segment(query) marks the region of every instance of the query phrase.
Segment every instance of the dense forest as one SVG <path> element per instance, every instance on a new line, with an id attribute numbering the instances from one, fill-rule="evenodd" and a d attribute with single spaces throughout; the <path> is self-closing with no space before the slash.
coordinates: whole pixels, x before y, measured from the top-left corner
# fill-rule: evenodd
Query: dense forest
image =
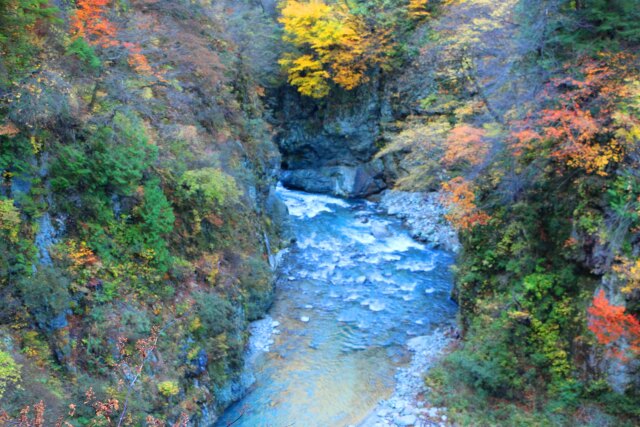
<path id="1" fill-rule="evenodd" d="M 460 241 L 451 296 L 458 305 L 459 338 L 425 377 L 429 401 L 446 408 L 450 425 L 637 425 L 640 420 L 640 6 L 639 0 L 0 0 L 0 424 L 25 426 L 144 425 L 211 425 L 222 410 L 246 393 L 243 363 L 250 322 L 264 316 L 273 301 L 278 253 L 291 243 L 287 211 L 275 190 L 278 181 L 291 188 L 352 198 L 373 197 L 387 189 L 434 194 Z"/>

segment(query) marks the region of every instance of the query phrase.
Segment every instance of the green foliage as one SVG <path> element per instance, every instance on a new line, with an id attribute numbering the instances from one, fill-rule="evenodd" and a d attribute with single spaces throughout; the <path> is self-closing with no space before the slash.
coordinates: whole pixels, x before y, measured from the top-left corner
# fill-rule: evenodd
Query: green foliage
<path id="1" fill-rule="evenodd" d="M 184 196 L 204 209 L 219 211 L 221 207 L 237 203 L 242 193 L 238 187 L 233 177 L 219 169 L 213 168 L 205 168 L 201 169 L 185 171 L 178 183 Z"/>
<path id="2" fill-rule="evenodd" d="M 168 398 L 177 395 L 180 391 L 179 385 L 177 381 L 173 381 L 169 380 L 170 381 L 165 381 L 158 383 L 157 387 L 160 394 Z"/>
<path id="3" fill-rule="evenodd" d="M 87 129 L 87 141 L 82 144 L 61 146 L 56 160 L 51 167 L 51 184 L 57 193 L 77 192 L 83 195 L 86 208 L 97 215 L 104 211 L 104 206 L 113 195 L 129 196 L 140 184 L 144 173 L 157 159 L 157 147 L 149 144 L 144 125 L 135 114 L 118 112 L 113 117 L 113 126 L 100 126 L 94 129 Z M 62 203 L 70 211 L 76 211 L 62 199 Z"/>
<path id="4" fill-rule="evenodd" d="M 64 191 L 74 188 L 87 189 L 88 191 L 111 190 L 116 194 L 129 195 L 136 187 L 145 169 L 149 167 L 155 159 L 156 153 L 156 148 L 148 144 L 148 140 L 141 120 L 131 113 L 123 113 L 117 112 L 113 119 L 113 126 L 100 126 L 89 134 L 86 144 L 79 146 L 62 147 L 58 163 L 54 164 L 52 168 L 53 176 L 52 183 L 57 190 Z"/>
<path id="5" fill-rule="evenodd" d="M 581 49 L 599 50 L 614 47 L 620 42 L 640 42 L 640 29 L 637 24 L 640 19 L 640 13 L 637 2 L 633 0 L 586 0 L 580 7 L 576 6 L 576 2 L 565 1 L 565 13 L 575 20 L 576 24 L 559 29 L 559 41 L 570 47 L 577 47 Z"/>
<path id="6" fill-rule="evenodd" d="M 195 295 L 198 316 L 202 323 L 202 328 L 199 329 L 201 333 L 205 333 L 212 336 L 216 336 L 221 334 L 228 330 L 236 329 L 238 327 L 234 323 L 234 316 L 233 307 L 230 302 L 214 292 L 203 292 Z"/>
<path id="7" fill-rule="evenodd" d="M 18 234 L 20 230 L 21 219 L 20 218 L 20 213 L 14 204 L 14 201 L 10 199 L 0 199 L 0 231 L 5 238 L 14 243 L 18 240 Z"/>
<path id="8" fill-rule="evenodd" d="M 80 37 L 75 37 L 67 47 L 67 55 L 75 55 L 92 70 L 96 70 L 100 68 L 102 64 L 101 60 L 97 55 L 94 49 L 84 38 Z"/>
<path id="9" fill-rule="evenodd" d="M 620 218 L 629 219 L 634 225 L 638 223 L 640 212 L 640 181 L 631 171 L 627 171 L 619 176 L 611 185 L 607 192 L 609 199 L 609 203 L 611 207 Z"/>
<path id="10" fill-rule="evenodd" d="M 257 320 L 270 306 L 273 296 L 273 282 L 271 270 L 267 262 L 262 259 L 255 257 L 250 257 L 244 264 L 243 269 L 239 278 L 241 286 L 245 295 L 245 306 L 246 316 L 248 320 Z"/>
<path id="11" fill-rule="evenodd" d="M 143 188 L 144 194 L 142 203 L 134 208 L 132 218 L 136 219 L 134 223 L 129 225 L 124 231 L 124 238 L 123 245 L 132 253 L 145 254 L 153 258 L 153 264 L 162 273 L 166 272 L 170 265 L 170 257 L 165 237 L 172 231 L 175 218 L 171 205 L 160 187 L 158 180 L 153 180 L 146 183 Z"/>
<path id="12" fill-rule="evenodd" d="M 21 77 L 33 63 L 35 55 L 38 51 L 37 44 L 38 35 L 33 31 L 35 24 L 46 22 L 55 22 L 58 9 L 50 6 L 48 0 L 0 0 L 0 71 L 3 67 L 8 71 L 4 73 L 0 72 L 0 87 L 7 85 L 12 79 Z"/>
<path id="13" fill-rule="evenodd" d="M 44 425 L 55 424 L 58 414 L 67 413 L 68 403 L 83 403 L 85 390 L 91 386 L 102 402 L 114 397 L 121 403 L 118 337 L 127 337 L 126 358 L 137 358 L 135 340 L 148 338 L 154 326 L 169 325 L 158 340 L 164 363 L 154 365 L 151 377 L 146 366 L 129 402 L 132 425 L 144 425 L 143 414 L 155 414 L 162 420 L 177 420 L 183 408 L 192 408 L 191 401 L 211 405 L 242 366 L 247 316 L 258 317 L 270 302 L 270 273 L 253 241 L 266 222 L 259 206 L 272 180 L 277 153 L 271 142 L 270 126 L 265 120 L 264 89 L 256 81 L 273 82 L 278 50 L 273 47 L 277 23 L 253 4 L 227 1 L 229 14 L 219 14 L 220 4 L 179 2 L 157 12 L 158 25 L 145 25 L 140 4 L 82 1 L 60 12 L 65 21 L 56 21 L 57 10 L 43 0 L 0 0 L 0 260 L 0 292 L 3 302 L 0 325 L 21 347 L 22 380 L 19 387 L 7 387 L 2 409 L 17 417 L 21 407 L 43 399 L 47 406 Z M 59 224 L 57 240 L 50 248 L 51 265 L 41 265 L 34 243 L 40 217 L 45 211 Z M 206 352 L 208 376 L 199 371 L 199 380 L 211 393 L 193 387 L 179 388 L 200 351 Z M 15 383 L 14 364 L 0 350 L 0 387 Z M 79 404 L 72 425 L 91 424 L 94 410 Z M 198 261 L 216 255 L 216 274 L 201 278 Z M 84 36 L 77 34 L 76 8 L 84 9 Z M 194 310 L 199 314 L 193 328 L 181 322 Z M 243 198 L 245 184 L 256 191 L 255 199 Z M 109 44 L 92 44 L 106 29 Z M 92 15 L 94 5 L 110 25 Z"/>
<path id="14" fill-rule="evenodd" d="M 54 267 L 41 266 L 36 272 L 31 275 L 24 278 L 18 282 L 17 287 L 24 305 L 39 327 L 45 330 L 57 327 L 59 323 L 67 323 L 63 320 L 71 306 L 72 301 L 69 292 L 70 282 L 68 277 Z"/>
<path id="15" fill-rule="evenodd" d="M 6 390 L 8 385 L 15 384 L 19 382 L 21 378 L 21 366 L 15 362 L 13 358 L 10 353 L 0 350 L 0 398 L 1 400 Z"/>

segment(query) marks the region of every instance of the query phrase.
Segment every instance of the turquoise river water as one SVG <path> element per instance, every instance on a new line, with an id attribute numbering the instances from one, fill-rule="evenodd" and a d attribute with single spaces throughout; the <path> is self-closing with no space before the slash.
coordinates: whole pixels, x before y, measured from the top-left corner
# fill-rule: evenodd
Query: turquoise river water
<path id="1" fill-rule="evenodd" d="M 393 391 L 395 370 L 410 359 L 404 345 L 411 337 L 425 334 L 455 316 L 456 306 L 450 299 L 452 254 L 432 249 L 412 239 L 399 221 L 380 212 L 374 203 L 361 200 L 349 201 L 322 195 L 315 195 L 279 188 L 278 192 L 289 208 L 296 242 L 282 260 L 278 272 L 276 300 L 269 314 L 276 322 L 278 332 L 269 351 L 259 356 L 253 367 L 256 381 L 244 398 L 229 408 L 217 422 L 216 426 L 273 427 L 299 426 L 320 427 L 358 425 L 381 399 L 387 398 Z"/>

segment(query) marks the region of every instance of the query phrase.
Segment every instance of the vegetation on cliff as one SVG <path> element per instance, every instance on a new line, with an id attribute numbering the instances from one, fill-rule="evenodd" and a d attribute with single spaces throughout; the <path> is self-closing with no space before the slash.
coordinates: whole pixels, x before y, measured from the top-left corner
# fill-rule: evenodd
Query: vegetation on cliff
<path id="1" fill-rule="evenodd" d="M 631 425 L 638 421 L 638 297 L 636 285 L 638 250 L 638 144 L 640 140 L 639 86 L 640 62 L 636 52 L 640 38 L 637 1 L 538 2 L 525 0 L 500 2 L 477 1 L 449 2 L 425 23 L 412 68 L 401 77 L 416 88 L 416 75 L 429 80 L 430 86 L 423 97 L 415 101 L 414 112 L 386 134 L 389 142 L 377 156 L 398 155 L 410 172 L 401 174 L 396 184 L 409 189 L 440 189 L 450 212 L 448 218 L 459 230 L 463 248 L 457 264 L 454 296 L 460 305 L 460 321 L 464 337 L 457 348 L 428 377 L 435 403 L 449 406 L 453 419 L 464 425 L 575 425 Z"/>
<path id="2" fill-rule="evenodd" d="M 246 338 L 246 322 L 262 315 L 269 304 L 273 288 L 264 238 L 279 242 L 265 208 L 278 164 L 261 98 L 276 63 L 265 48 L 273 39 L 273 21 L 251 4 L 240 2 L 125 1 L 89 0 L 57 3 L 41 0 L 4 0 L 0 4 L 0 293 L 3 302 L 0 312 L 0 425 L 13 419 L 21 425 L 54 425 L 57 419 L 77 425 L 157 425 L 176 422 L 225 405 L 240 392 L 237 382 Z"/>
<path id="3" fill-rule="evenodd" d="M 80 0 L 62 3 L 45 0 L 0 0 L 0 295 L 4 304 L 0 314 L 0 422 L 41 425 L 63 419 L 75 425 L 178 423 L 237 398 L 247 322 L 263 314 L 273 292 L 265 240 L 277 241 L 278 225 L 267 216 L 279 158 L 271 140 L 270 112 L 264 105 L 291 105 L 272 121 L 287 129 L 287 113 L 306 111 L 289 135 L 316 134 L 327 140 L 324 147 L 309 147 L 309 139 L 281 138 L 290 156 L 284 163 L 310 169 L 338 134 L 352 149 L 345 164 L 365 163 L 376 186 L 442 192 L 448 220 L 458 228 L 463 249 L 458 258 L 454 296 L 459 304 L 463 340 L 428 378 L 433 401 L 443 400 L 459 424 L 512 425 L 631 425 L 639 421 L 640 293 L 640 154 L 640 9 L 637 0 L 297 0 L 267 1 Z M 313 153 L 305 157 L 295 143 Z M 321 166 L 342 165 L 337 158 Z"/>

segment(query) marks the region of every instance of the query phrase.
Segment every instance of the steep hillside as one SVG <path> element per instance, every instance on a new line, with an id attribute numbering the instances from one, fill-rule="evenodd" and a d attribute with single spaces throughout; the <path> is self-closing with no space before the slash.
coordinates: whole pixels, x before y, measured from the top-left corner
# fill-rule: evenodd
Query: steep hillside
<path id="1" fill-rule="evenodd" d="M 247 322 L 261 316 L 269 306 L 273 290 L 269 255 L 278 250 L 282 210 L 272 191 L 280 158 L 272 142 L 261 97 L 274 71 L 273 22 L 258 6 L 241 2 L 134 1 L 129 3 L 88 0 L 54 5 L 42 0 L 0 2 L 0 91 L 0 167 L 3 176 L 0 191 L 0 289 L 3 305 L 0 315 L 0 396 L 3 410 L 11 417 L 28 404 L 35 424 L 41 409 L 31 406 L 41 400 L 45 408 L 44 425 L 51 425 L 74 405 L 72 422 L 83 424 L 121 415 L 126 425 L 141 425 L 147 415 L 174 423 L 184 413 L 194 421 L 205 420 L 240 395 L 247 384 L 241 373 Z"/>
<path id="2" fill-rule="evenodd" d="M 638 83 L 639 65 L 637 54 L 640 32 L 637 1 L 475 1 L 397 2 L 407 15 L 394 14 L 391 57 L 367 65 L 366 78 L 352 89 L 340 81 L 341 66 L 314 44 L 303 45 L 292 35 L 290 43 L 317 58 L 331 86 L 330 94 L 298 97 L 286 92 L 281 110 L 289 114 L 277 141 L 283 150 L 284 182 L 294 187 L 345 195 L 368 195 L 390 187 L 415 191 L 440 191 L 442 202 L 450 209 L 446 218 L 458 228 L 463 247 L 456 268 L 455 298 L 460 304 L 460 325 L 464 337 L 455 351 L 428 377 L 434 404 L 448 406 L 454 420 L 464 425 L 576 425 L 613 425 L 637 423 L 638 375 L 637 214 Z M 389 6 L 387 2 L 358 2 L 378 11 L 375 17 L 365 14 L 368 25 L 381 26 Z M 315 80 L 300 82 L 293 66 L 288 79 L 303 95 L 307 85 L 321 85 Z M 333 49 L 350 54 L 350 43 L 339 38 Z M 344 16 L 337 5 L 332 15 L 321 14 L 318 22 Z M 360 18 L 362 10 L 354 7 L 352 21 Z"/>
<path id="3" fill-rule="evenodd" d="M 243 394 L 251 379 L 243 371 L 248 321 L 262 317 L 272 302 L 275 255 L 283 246 L 288 212 L 273 192 L 277 178 L 290 188 L 354 198 L 376 195 L 388 189 L 412 191 L 410 196 L 387 192 L 382 201 L 414 200 L 415 212 L 446 213 L 441 225 L 455 248 L 446 221 L 456 228 L 462 249 L 457 256 L 453 297 L 459 307 L 459 340 L 427 377 L 429 403 L 448 407 L 448 420 L 459 425 L 638 425 L 640 380 L 640 162 L 640 5 L 637 0 L 214 0 L 210 1 L 156 0 L 0 0 L 0 297 L 0 423 L 39 426 L 67 421 L 73 425 L 210 425 L 220 410 Z M 385 238 L 383 229 L 366 238 Z"/>

